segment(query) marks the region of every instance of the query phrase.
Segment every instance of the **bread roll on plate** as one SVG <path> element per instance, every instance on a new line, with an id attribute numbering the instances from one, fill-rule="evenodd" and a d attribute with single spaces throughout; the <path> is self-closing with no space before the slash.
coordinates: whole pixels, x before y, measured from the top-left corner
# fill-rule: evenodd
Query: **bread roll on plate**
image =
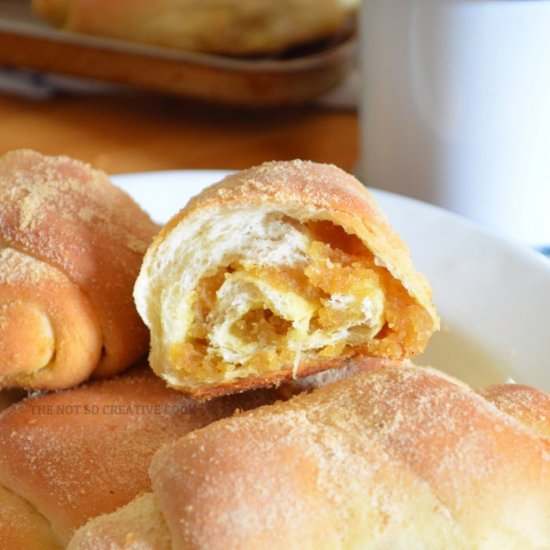
<path id="1" fill-rule="evenodd" d="M 417 548 L 488 549 L 541 549 L 550 547 L 550 465 L 549 440 L 538 436 L 524 420 L 537 416 L 539 399 L 531 399 L 531 416 L 509 414 L 464 385 L 427 368 L 387 363 L 284 402 L 264 407 L 211 424 L 161 448 L 154 456 L 150 470 L 154 494 L 135 501 L 112 516 L 99 517 L 78 531 L 68 548 L 82 550 L 97 548 L 122 548 L 123 533 L 137 544 L 134 548 L 155 548 L 154 537 L 163 542 L 168 536 L 173 548 L 198 549 L 344 549 Z"/>
<path id="2" fill-rule="evenodd" d="M 50 157 L 28 150 L 8 153 L 0 158 L 0 387 L 16 387 L 54 389 L 70 387 L 92 376 L 107 376 L 123 370 L 148 352 L 148 332 L 137 314 L 132 297 L 132 290 L 145 251 L 159 228 L 128 195 L 113 185 L 104 173 L 93 169 L 81 162 L 64 157 Z"/>
<path id="3" fill-rule="evenodd" d="M 32 0 L 34 11 L 54 25 L 67 30 L 186 50 L 240 56 L 278 53 L 294 46 L 331 37 L 343 32 L 358 8 L 359 0 L 117 0 Z"/>
<path id="4" fill-rule="evenodd" d="M 341 364 L 341 358 L 363 354 L 393 359 L 409 358 L 423 351 L 438 322 L 427 281 L 414 269 L 407 247 L 390 226 L 371 194 L 354 178 L 334 166 L 302 161 L 269 163 L 231 175 L 198 195 L 164 227 L 146 254 L 134 291 L 137 308 L 151 332 L 150 362 L 154 370 L 172 386 L 200 398 L 276 383 L 293 376 L 300 377 Z"/>
<path id="5" fill-rule="evenodd" d="M 26 515 L 28 524 L 39 529 L 44 522 L 51 530 L 51 538 L 66 545 L 74 530 L 89 519 L 115 510 L 151 488 L 147 471 L 154 452 L 164 443 L 175 440 L 193 430 L 242 410 L 273 402 L 282 395 L 276 391 L 258 391 L 222 398 L 204 403 L 198 403 L 169 388 L 146 367 L 138 367 L 110 380 L 94 382 L 74 389 L 28 398 L 10 407 L 0 417 L 0 488 L 16 500 L 18 515 Z M 0 515 L 0 548 L 24 548 L 8 544 L 7 526 L 15 521 L 17 516 L 4 510 Z M 41 546 L 27 546 L 36 550 Z"/>

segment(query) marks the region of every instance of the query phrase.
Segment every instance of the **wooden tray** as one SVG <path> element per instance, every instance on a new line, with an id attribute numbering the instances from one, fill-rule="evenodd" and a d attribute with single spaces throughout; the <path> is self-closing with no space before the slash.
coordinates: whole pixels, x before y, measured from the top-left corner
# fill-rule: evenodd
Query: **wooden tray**
<path id="1" fill-rule="evenodd" d="M 354 63 L 355 38 L 352 31 L 329 44 L 319 45 L 306 52 L 296 52 L 283 59 L 238 59 L 212 55 L 180 51 L 55 30 L 36 18 L 30 11 L 30 0 L 0 0 L 0 64 L 22 67 L 63 74 L 97 79 L 114 83 L 125 84 L 211 102 L 260 107 L 303 103 L 311 100 L 333 88 L 342 81 Z"/>

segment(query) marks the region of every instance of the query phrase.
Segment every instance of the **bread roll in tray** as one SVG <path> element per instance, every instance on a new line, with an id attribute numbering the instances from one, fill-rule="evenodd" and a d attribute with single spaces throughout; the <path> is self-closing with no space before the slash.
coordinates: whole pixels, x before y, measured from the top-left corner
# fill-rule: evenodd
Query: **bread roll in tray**
<path id="1" fill-rule="evenodd" d="M 336 37 L 350 32 L 360 0 L 32 0 L 33 11 L 52 24 L 64 30 L 125 40 L 184 50 L 235 56 L 277 55 L 293 47 Z"/>
<path id="2" fill-rule="evenodd" d="M 161 231 L 147 252 L 133 293 L 139 312 L 151 332 L 150 362 L 153 369 L 171 386 L 200 399 L 275 383 L 294 377 L 301 377 L 342 364 L 341 358 L 364 355 L 400 360 L 421 353 L 438 324 L 428 281 L 414 268 L 407 246 L 393 230 L 371 194 L 355 178 L 334 166 L 303 161 L 271 162 L 229 176 L 192 199 Z"/>

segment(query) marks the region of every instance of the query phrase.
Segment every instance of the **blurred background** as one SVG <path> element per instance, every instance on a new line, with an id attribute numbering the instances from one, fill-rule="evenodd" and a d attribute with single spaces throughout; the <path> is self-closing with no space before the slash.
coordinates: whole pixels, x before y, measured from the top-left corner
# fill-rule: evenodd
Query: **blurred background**
<path id="1" fill-rule="evenodd" d="M 111 174 L 168 169 L 242 169 L 265 161 L 299 158 L 335 164 L 359 177 L 366 185 L 433 203 L 479 222 L 507 237 L 548 252 L 550 237 L 550 61 L 550 0 L 519 0 L 211 0 L 0 0 L 0 153 L 25 146 L 49 154 L 64 154 L 89 162 Z"/>
<path id="2" fill-rule="evenodd" d="M 25 146 L 49 154 L 65 154 L 88 162 L 110 173 L 173 169 L 207 168 L 240 169 L 272 159 L 306 158 L 321 162 L 332 162 L 351 172 L 355 167 L 359 153 L 357 94 L 357 2 L 301 0 L 238 2 L 141 1 L 64 2 L 59 0 L 0 0 L 0 153 Z"/>

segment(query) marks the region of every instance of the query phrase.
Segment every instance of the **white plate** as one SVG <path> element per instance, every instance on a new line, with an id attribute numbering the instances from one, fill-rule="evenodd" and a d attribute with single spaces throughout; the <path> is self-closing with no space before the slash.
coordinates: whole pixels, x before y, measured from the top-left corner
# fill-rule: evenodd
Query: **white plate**
<path id="1" fill-rule="evenodd" d="M 511 377 L 518 382 L 531 384 L 550 392 L 550 262 L 542 256 L 518 244 L 512 243 L 471 222 L 437 207 L 381 191 L 373 192 L 392 223 L 410 247 L 415 265 L 428 277 L 434 290 L 434 300 L 442 320 L 442 330 L 433 337 L 425 353 L 414 361 L 418 364 L 430 365 L 459 377 L 475 387 L 505 381 Z M 164 222 L 185 205 L 189 198 L 209 184 L 221 179 L 227 171 L 184 171 L 130 174 L 113 177 L 114 182 L 127 191 L 156 221 Z"/>

